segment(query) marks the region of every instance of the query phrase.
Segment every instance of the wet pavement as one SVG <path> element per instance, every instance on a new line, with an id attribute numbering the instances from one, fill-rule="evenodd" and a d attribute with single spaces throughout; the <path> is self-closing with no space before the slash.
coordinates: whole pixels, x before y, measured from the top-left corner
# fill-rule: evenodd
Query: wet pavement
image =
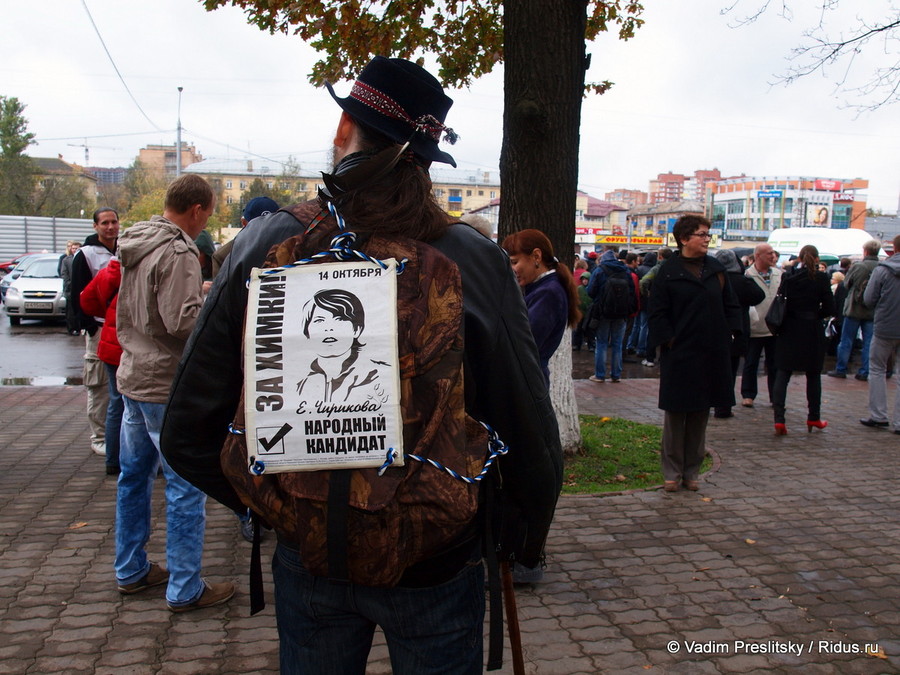
<path id="1" fill-rule="evenodd" d="M 0 312 L 0 385 L 77 385 L 82 383 L 82 359 L 85 345 L 83 336 L 67 335 L 65 321 L 47 321 L 23 319 L 20 326 L 11 326 L 5 312 Z"/>
<path id="2" fill-rule="evenodd" d="M 562 497 L 547 548 L 548 566 L 543 583 L 517 590 L 527 672 L 541 674 L 610 673 L 896 673 L 900 671 L 900 501 L 897 491 L 900 436 L 857 423 L 866 413 L 866 383 L 823 377 L 823 414 L 830 424 L 823 432 L 805 433 L 803 376 L 793 378 L 788 393 L 788 437 L 773 436 L 771 407 L 761 400 L 753 409 L 737 406 L 734 419 L 709 421 L 708 444 L 717 457 L 716 468 L 702 479 L 700 492 L 667 494 L 654 490 L 603 496 Z M 0 454 L 4 467 L 0 481 L 0 673 L 203 674 L 276 673 L 278 651 L 268 566 L 264 566 L 268 608 L 251 619 L 246 581 L 250 547 L 240 538 L 235 517 L 221 505 L 209 503 L 203 572 L 213 581 L 236 580 L 240 590 L 227 605 L 176 615 L 167 612 L 161 587 L 127 598 L 116 593 L 113 573 L 115 480 L 104 475 L 102 458 L 90 454 L 83 388 L 67 386 L 0 386 Z M 621 384 L 598 384 L 579 378 L 573 383 L 581 412 L 659 424 L 663 415 L 656 407 L 658 379 L 626 377 Z M 164 560 L 164 515 L 161 482 L 154 496 L 154 533 L 148 548 L 152 560 Z M 373 675 L 391 672 L 386 649 L 379 635 L 366 671 Z M 264 557 L 272 554 L 272 536 L 263 541 Z M 508 647 L 503 673 L 513 672 Z"/>

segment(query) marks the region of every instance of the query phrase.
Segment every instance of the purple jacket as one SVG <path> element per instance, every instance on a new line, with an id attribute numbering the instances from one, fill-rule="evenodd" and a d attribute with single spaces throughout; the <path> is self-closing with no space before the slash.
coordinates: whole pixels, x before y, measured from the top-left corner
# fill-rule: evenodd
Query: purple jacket
<path id="1" fill-rule="evenodd" d="M 568 297 L 560 282 L 557 273 L 553 272 L 524 287 L 525 299 L 531 330 L 538 348 L 540 364 L 545 380 L 549 386 L 549 360 L 559 345 L 565 332 L 568 316 Z"/>

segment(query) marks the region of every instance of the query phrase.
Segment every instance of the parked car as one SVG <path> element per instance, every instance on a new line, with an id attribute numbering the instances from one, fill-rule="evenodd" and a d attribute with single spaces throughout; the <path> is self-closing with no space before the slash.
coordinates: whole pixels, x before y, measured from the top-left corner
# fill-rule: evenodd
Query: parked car
<path id="1" fill-rule="evenodd" d="M 11 268 L 10 272 L 0 279 L 0 301 L 5 301 L 6 292 L 12 282 L 20 276 L 30 260 L 37 256 L 48 254 L 35 253 L 18 256 L 15 260 L 15 266 Z"/>
<path id="2" fill-rule="evenodd" d="M 20 273 L 7 288 L 5 299 L 6 312 L 12 325 L 19 325 L 21 318 L 42 319 L 65 318 L 66 302 L 63 292 L 63 281 L 59 274 L 59 263 L 61 256 L 57 254 L 38 254 L 23 262 L 17 269 Z"/>
<path id="3" fill-rule="evenodd" d="M 27 254 L 22 254 L 9 261 L 0 263 L 0 275 L 5 275 L 12 271 L 22 260 L 32 255 L 37 255 L 40 253 L 25 253 Z M 45 249 L 42 253 L 48 253 Z"/>

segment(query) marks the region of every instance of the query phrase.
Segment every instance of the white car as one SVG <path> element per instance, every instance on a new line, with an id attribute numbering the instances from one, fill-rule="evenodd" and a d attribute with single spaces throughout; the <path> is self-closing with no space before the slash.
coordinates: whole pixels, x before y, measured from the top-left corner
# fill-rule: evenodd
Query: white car
<path id="1" fill-rule="evenodd" d="M 60 254 L 41 254 L 29 258 L 21 269 L 21 273 L 8 287 L 5 297 L 5 308 L 11 325 L 19 325 L 22 318 L 35 319 L 56 319 L 65 317 L 66 307 L 66 300 L 63 294 L 63 281 L 59 274 L 59 263 L 61 258 Z"/>

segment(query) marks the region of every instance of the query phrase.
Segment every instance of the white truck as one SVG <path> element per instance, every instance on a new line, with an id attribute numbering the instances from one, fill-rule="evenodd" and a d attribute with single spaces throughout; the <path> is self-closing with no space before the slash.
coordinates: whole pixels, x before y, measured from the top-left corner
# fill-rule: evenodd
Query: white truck
<path id="1" fill-rule="evenodd" d="M 802 247 L 810 244 L 816 246 L 821 261 L 829 265 L 836 264 L 841 257 L 861 259 L 863 255 L 862 250 L 864 243 L 876 238 L 864 230 L 855 228 L 841 229 L 809 227 L 805 228 L 783 228 L 772 231 L 767 242 L 779 253 L 779 266 L 792 256 L 796 256 Z M 883 251 L 879 257 L 884 257 Z"/>

